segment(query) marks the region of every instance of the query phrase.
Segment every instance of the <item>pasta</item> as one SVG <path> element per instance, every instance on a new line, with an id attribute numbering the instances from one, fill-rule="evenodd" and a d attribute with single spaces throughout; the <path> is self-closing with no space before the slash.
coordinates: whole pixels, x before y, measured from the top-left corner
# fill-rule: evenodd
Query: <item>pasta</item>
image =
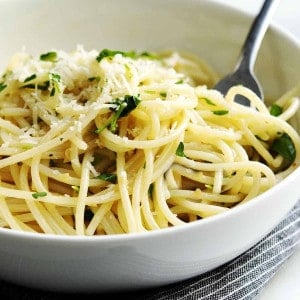
<path id="1" fill-rule="evenodd" d="M 298 167 L 300 160 L 300 136 L 292 126 L 293 118 L 299 106 L 296 90 L 288 93 L 269 106 L 262 102 L 253 92 L 242 86 L 235 86 L 224 96 L 212 88 L 218 77 L 210 67 L 198 58 L 173 51 L 158 53 L 143 53 L 115 51 L 110 49 L 86 51 L 81 45 L 70 53 L 59 50 L 54 50 L 34 58 L 25 52 L 14 55 L 0 81 L 0 227 L 39 233 L 65 235 L 104 235 L 151 231 L 184 224 L 225 212 L 252 199 L 272 187 Z M 238 93 L 250 99 L 251 107 L 245 107 L 233 101 Z"/>

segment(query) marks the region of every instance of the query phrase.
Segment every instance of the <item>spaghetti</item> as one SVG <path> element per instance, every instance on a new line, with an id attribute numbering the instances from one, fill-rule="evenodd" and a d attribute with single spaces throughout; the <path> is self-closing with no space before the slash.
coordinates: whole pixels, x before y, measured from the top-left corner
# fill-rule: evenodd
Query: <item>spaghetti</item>
<path id="1" fill-rule="evenodd" d="M 52 51 L 35 58 L 23 52 L 13 57 L 0 81 L 0 227 L 40 233 L 66 235 L 103 235 L 150 231 L 183 224 L 222 213 L 250 200 L 269 189 L 300 165 L 300 137 L 290 123 L 299 106 L 299 100 L 294 92 L 287 94 L 268 107 L 252 92 L 243 86 L 235 86 L 224 96 L 211 88 L 218 78 L 212 69 L 197 58 L 173 52 L 156 54 L 115 51 L 105 49 L 99 53 L 95 50 L 85 51 L 81 45 L 74 52 Z M 233 101 L 236 94 L 241 94 L 250 100 L 252 107 L 245 107 Z"/>

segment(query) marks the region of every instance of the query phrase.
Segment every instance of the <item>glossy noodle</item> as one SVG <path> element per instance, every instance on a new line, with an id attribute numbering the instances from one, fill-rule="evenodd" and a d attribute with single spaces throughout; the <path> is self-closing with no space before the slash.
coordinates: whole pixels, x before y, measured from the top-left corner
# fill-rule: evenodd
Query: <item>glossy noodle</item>
<path id="1" fill-rule="evenodd" d="M 275 185 L 299 166 L 300 152 L 300 136 L 290 124 L 299 106 L 299 100 L 294 92 L 288 93 L 269 106 L 264 103 L 251 91 L 241 86 L 233 87 L 225 97 L 211 88 L 218 78 L 213 70 L 198 58 L 176 52 L 156 53 L 142 53 L 115 51 L 106 49 L 102 51 L 86 51 L 81 45 L 72 53 L 55 50 L 33 57 L 24 52 L 14 55 L 0 81 L 0 227 L 40 233 L 64 235 L 106 235 L 150 231 L 184 224 L 223 213 L 254 198 Z M 234 102 L 234 96 L 241 93 L 251 101 L 251 107 L 245 107 Z"/>

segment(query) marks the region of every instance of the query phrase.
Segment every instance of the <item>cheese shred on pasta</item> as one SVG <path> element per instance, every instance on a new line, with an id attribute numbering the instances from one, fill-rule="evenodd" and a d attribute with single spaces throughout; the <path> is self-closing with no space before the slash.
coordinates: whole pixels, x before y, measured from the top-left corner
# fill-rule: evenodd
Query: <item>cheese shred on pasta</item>
<path id="1" fill-rule="evenodd" d="M 225 212 L 252 199 L 275 185 L 299 166 L 300 154 L 300 137 L 291 124 L 300 104 L 295 92 L 288 93 L 269 107 L 251 91 L 241 86 L 235 86 L 224 96 L 212 88 L 217 79 L 214 71 L 202 61 L 194 57 L 175 52 L 169 52 L 156 54 L 115 51 L 105 49 L 99 53 L 95 50 L 85 51 L 81 45 L 74 52 L 52 51 L 33 57 L 24 52 L 14 55 L 0 81 L 0 227 L 40 233 L 64 235 L 106 235 L 150 231 L 184 224 Z M 242 106 L 233 100 L 238 93 L 250 99 L 251 107 Z"/>

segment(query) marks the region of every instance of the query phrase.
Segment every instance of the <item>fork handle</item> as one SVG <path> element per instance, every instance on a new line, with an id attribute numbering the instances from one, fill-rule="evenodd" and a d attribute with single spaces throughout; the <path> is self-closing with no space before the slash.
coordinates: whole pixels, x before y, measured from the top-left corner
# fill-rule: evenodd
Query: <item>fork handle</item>
<path id="1" fill-rule="evenodd" d="M 281 0 L 266 0 L 263 5 L 260 11 L 254 20 L 251 27 L 249 32 L 243 45 L 238 66 L 243 69 L 247 69 L 251 72 L 253 70 L 258 51 L 269 24 L 272 18 L 274 12 L 278 5 Z"/>

